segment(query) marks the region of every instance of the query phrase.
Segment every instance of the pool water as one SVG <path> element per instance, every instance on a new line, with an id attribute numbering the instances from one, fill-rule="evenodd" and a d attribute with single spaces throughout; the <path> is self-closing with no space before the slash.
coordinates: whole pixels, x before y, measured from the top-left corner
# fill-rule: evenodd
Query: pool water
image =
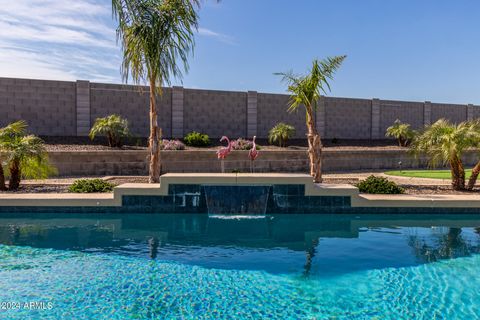
<path id="1" fill-rule="evenodd" d="M 19 303 L 0 310 L 0 318 L 13 319 L 324 319 L 475 319 L 480 313 L 480 216 L 472 215 L 283 215 L 242 217 L 197 215 L 38 215 L 1 214 L 0 221 L 0 307 L 8 302 Z"/>

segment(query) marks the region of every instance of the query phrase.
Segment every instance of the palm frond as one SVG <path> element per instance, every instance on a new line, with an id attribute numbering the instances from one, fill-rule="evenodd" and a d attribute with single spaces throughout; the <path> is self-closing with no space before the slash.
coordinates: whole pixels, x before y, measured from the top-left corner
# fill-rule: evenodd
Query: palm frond
<path id="1" fill-rule="evenodd" d="M 417 156 L 424 154 L 428 157 L 430 166 L 435 167 L 441 164 L 446 164 L 454 160 L 461 158 L 465 150 L 479 145 L 480 137 L 480 130 L 474 130 L 476 126 L 469 122 L 463 122 L 459 124 L 452 124 L 445 119 L 440 119 L 433 124 L 427 127 L 414 138 L 411 147 L 412 152 Z"/>
<path id="2" fill-rule="evenodd" d="M 127 8 L 125 4 L 121 7 L 127 11 L 128 18 L 119 23 L 122 48 L 124 57 L 121 70 L 124 81 L 128 82 L 130 78 L 137 84 L 143 82 L 154 83 L 156 93 L 161 93 L 161 86 L 165 84 L 170 85 L 172 77 L 181 79 L 184 71 L 188 71 L 188 56 L 193 53 L 194 43 L 194 34 L 198 26 L 198 16 L 196 10 L 200 2 L 189 0 L 179 0 L 159 1 L 149 0 L 139 1 L 133 1 L 133 8 Z M 117 3 L 117 13 L 119 7 Z M 129 2 L 124 0 L 122 2 Z"/>
<path id="3" fill-rule="evenodd" d="M 318 99 L 321 97 L 321 92 L 325 93 L 330 90 L 329 80 L 333 79 L 333 76 L 336 70 L 340 67 L 346 56 L 337 56 L 333 57 L 329 57 L 323 60 L 316 59 L 312 62 L 312 66 L 307 75 L 295 75 L 292 71 L 277 73 L 275 75 L 281 76 L 283 82 L 287 83 L 289 91 L 291 95 L 290 103 L 288 109 L 291 112 L 296 110 L 303 105 L 307 109 L 307 113 L 311 113 L 316 108 Z"/>

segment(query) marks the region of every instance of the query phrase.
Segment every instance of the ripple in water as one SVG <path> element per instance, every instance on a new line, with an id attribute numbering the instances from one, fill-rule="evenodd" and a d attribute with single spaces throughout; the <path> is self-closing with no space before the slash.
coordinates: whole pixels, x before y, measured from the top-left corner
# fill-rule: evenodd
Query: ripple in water
<path id="1" fill-rule="evenodd" d="M 328 277 L 313 274 L 308 279 L 296 274 L 272 274 L 262 271 L 212 269 L 178 263 L 147 260 L 137 257 L 61 251 L 23 247 L 0 246 L 2 265 L 0 272 L 0 301 L 34 301 L 53 302 L 54 309 L 46 311 L 14 310 L 0 315 L 10 319 L 24 319 L 38 316 L 44 319 L 77 318 L 114 319 L 140 319 L 147 318 L 170 319 L 257 319 L 262 318 L 293 319 L 474 319 L 480 312 L 480 279 L 479 275 L 480 255 L 437 262 L 418 266 L 361 271 Z"/>

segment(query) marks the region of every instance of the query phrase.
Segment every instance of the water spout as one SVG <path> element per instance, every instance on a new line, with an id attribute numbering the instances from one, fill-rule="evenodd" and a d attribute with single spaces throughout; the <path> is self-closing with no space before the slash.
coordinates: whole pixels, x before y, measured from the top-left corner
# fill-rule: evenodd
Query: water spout
<path id="1" fill-rule="evenodd" d="M 267 207 L 269 193 L 271 186 L 219 186 L 207 185 L 204 186 L 207 208 L 209 214 L 221 215 L 228 214 L 243 215 L 247 214 L 252 215 L 265 215 Z"/>

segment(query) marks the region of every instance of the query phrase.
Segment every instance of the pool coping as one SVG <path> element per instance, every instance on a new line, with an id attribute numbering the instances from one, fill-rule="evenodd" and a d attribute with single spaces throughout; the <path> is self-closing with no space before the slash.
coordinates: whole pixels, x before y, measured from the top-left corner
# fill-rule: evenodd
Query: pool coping
<path id="1" fill-rule="evenodd" d="M 168 196 L 170 185 L 190 185 L 188 184 L 237 186 L 248 185 L 305 185 L 305 196 L 316 197 L 328 196 L 351 197 L 351 207 L 392 208 L 480 208 L 480 195 L 384 195 L 360 194 L 357 187 L 346 184 L 314 184 L 310 175 L 304 174 L 263 173 L 245 174 L 230 173 L 226 174 L 204 173 L 170 173 L 162 176 L 159 184 L 136 183 L 123 184 L 115 188 L 113 193 L 103 194 L 43 193 L 17 194 L 0 194 L 0 207 L 121 207 L 123 196 Z"/>

